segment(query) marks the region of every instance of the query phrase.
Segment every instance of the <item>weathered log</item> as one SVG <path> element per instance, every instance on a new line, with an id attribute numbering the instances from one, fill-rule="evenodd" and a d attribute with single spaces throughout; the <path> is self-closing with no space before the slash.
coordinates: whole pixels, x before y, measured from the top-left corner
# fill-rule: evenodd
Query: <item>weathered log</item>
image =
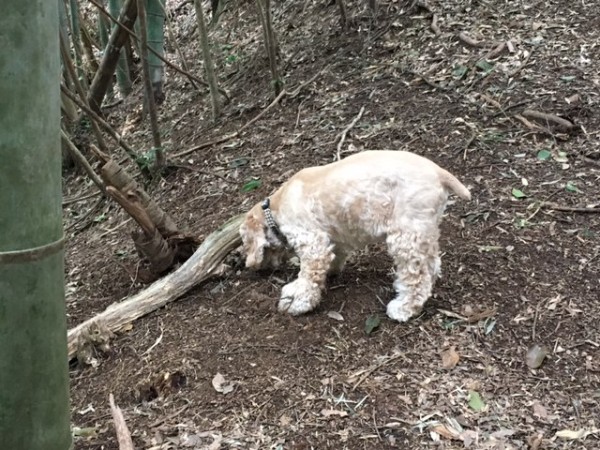
<path id="1" fill-rule="evenodd" d="M 231 219 L 210 235 L 205 240 L 197 250 L 178 270 L 155 282 L 146 289 L 127 299 L 109 306 L 106 310 L 94 317 L 83 322 L 68 332 L 68 353 L 69 359 L 73 358 L 77 352 L 78 346 L 83 344 L 79 339 L 86 335 L 91 327 L 96 327 L 101 323 L 101 328 L 111 332 L 119 331 L 125 325 L 177 299 L 193 287 L 211 277 L 222 273 L 222 261 L 242 243 L 239 234 L 239 228 L 243 220 L 243 215 L 239 215 Z"/>

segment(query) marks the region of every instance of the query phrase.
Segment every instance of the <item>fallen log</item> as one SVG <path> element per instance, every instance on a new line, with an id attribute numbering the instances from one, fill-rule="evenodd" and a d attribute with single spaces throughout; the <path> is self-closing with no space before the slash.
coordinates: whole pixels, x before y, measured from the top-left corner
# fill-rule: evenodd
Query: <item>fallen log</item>
<path id="1" fill-rule="evenodd" d="M 88 346 L 90 334 L 97 333 L 97 329 L 106 330 L 107 334 L 121 330 L 124 326 L 141 317 L 177 299 L 196 285 L 213 276 L 222 274 L 222 261 L 242 243 L 239 234 L 239 228 L 243 220 L 244 215 L 238 215 L 227 222 L 214 232 L 210 234 L 196 251 L 179 269 L 155 282 L 147 288 L 132 297 L 111 305 L 103 312 L 87 320 L 68 331 L 68 358 L 72 359 L 80 350 Z"/>

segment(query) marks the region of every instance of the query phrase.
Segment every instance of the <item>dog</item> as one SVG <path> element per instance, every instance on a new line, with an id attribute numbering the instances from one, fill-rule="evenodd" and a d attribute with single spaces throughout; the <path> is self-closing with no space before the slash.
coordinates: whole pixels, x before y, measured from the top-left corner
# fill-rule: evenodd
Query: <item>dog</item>
<path id="1" fill-rule="evenodd" d="M 470 192 L 457 178 L 428 159 L 409 152 L 388 150 L 374 150 L 361 152 L 327 165 L 305 168 L 294 175 L 271 196 L 253 207 L 246 215 L 240 229 L 247 268 L 256 269 L 279 266 L 292 252 L 300 259 L 300 270 L 297 278 L 283 287 L 277 309 L 295 315 L 307 313 L 319 305 L 328 274 L 339 273 L 351 252 L 373 242 L 385 242 L 395 264 L 395 298 L 387 304 L 387 315 L 393 320 L 404 322 L 418 314 L 431 294 L 435 278 L 441 274 L 441 263 L 439 253 L 439 226 L 450 191 L 465 200 L 471 200 Z"/>

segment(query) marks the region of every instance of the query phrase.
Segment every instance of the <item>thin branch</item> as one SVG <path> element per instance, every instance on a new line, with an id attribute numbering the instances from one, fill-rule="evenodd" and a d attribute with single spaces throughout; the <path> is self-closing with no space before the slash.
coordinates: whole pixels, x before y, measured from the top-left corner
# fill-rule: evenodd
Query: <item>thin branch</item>
<path id="1" fill-rule="evenodd" d="M 553 114 L 545 113 L 533 110 L 527 109 L 521 113 L 522 117 L 537 119 L 543 121 L 547 124 L 552 123 L 562 130 L 567 131 L 571 130 L 575 127 L 573 123 L 568 120 L 562 118 Z"/>
<path id="2" fill-rule="evenodd" d="M 358 114 L 349 125 L 345 128 L 341 134 L 340 140 L 337 146 L 337 160 L 339 161 L 341 158 L 341 149 L 344 142 L 346 138 L 347 133 L 353 128 L 360 119 L 365 111 L 365 107 L 363 106 L 360 110 Z"/>
<path id="3" fill-rule="evenodd" d="M 600 208 L 590 207 L 575 207 L 563 206 L 552 203 L 543 203 L 541 206 L 547 209 L 564 212 L 583 213 L 600 213 Z"/>
<path id="4" fill-rule="evenodd" d="M 61 84 L 61 91 L 83 110 L 87 114 L 91 121 L 101 125 L 104 129 L 124 150 L 131 159 L 135 161 L 138 157 L 137 153 L 132 149 L 112 127 L 97 114 L 92 109 L 79 99 L 63 84 Z"/>
<path id="5" fill-rule="evenodd" d="M 64 130 L 61 130 L 61 137 L 63 141 L 66 145 L 74 160 L 81 166 L 101 192 L 106 195 L 106 188 L 100 177 L 97 175 L 86 158 L 72 142 L 69 137 Z"/>
<path id="6" fill-rule="evenodd" d="M 208 147 L 222 143 L 239 136 L 241 132 L 252 125 L 267 113 L 271 109 L 284 97 L 295 98 L 302 89 L 312 82 L 322 73 L 320 71 L 307 81 L 298 86 L 294 91 L 283 90 L 265 109 L 235 132 L 214 140 L 200 144 L 191 148 L 175 154 L 170 157 L 174 158 L 178 158 Z"/>
<path id="7" fill-rule="evenodd" d="M 120 450 L 134 450 L 133 442 L 128 428 L 121 410 L 115 403 L 113 394 L 109 393 L 109 400 L 111 413 L 114 423 Z"/>
<path id="8" fill-rule="evenodd" d="M 60 35 L 60 50 L 63 62 L 70 77 L 70 80 L 76 88 L 78 94 L 82 100 L 80 103 L 89 106 L 86 93 L 80 82 L 68 49 L 66 38 L 61 32 Z M 99 147 L 105 152 L 108 152 L 107 146 L 97 125 L 92 121 L 91 125 Z M 71 100 L 75 101 L 72 97 Z"/>

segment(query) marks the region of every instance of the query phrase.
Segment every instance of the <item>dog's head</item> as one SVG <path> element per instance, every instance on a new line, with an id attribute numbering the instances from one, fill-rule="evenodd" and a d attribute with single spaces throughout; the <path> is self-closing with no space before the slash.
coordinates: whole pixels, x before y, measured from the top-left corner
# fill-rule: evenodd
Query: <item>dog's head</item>
<path id="1" fill-rule="evenodd" d="M 242 239 L 244 252 L 246 253 L 246 267 L 255 270 L 268 267 L 275 268 L 279 267 L 288 255 L 286 247 L 277 235 L 267 226 L 264 213 L 259 202 L 247 214 L 245 219 L 240 228 L 240 234 Z"/>

